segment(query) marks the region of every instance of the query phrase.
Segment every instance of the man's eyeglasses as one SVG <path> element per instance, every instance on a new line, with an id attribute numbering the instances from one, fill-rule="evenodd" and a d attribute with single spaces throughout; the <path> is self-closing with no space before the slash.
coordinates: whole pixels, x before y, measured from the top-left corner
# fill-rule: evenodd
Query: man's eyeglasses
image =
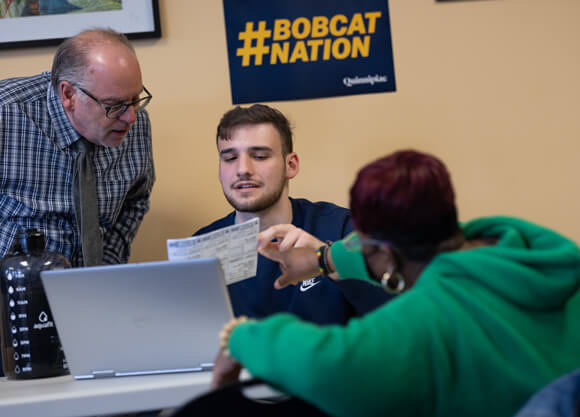
<path id="1" fill-rule="evenodd" d="M 135 112 L 139 112 L 147 106 L 153 97 L 144 85 L 143 90 L 146 95 L 138 98 L 129 103 L 124 103 L 113 105 L 107 105 L 103 103 L 95 97 L 89 92 L 83 88 L 75 84 L 72 84 L 86 95 L 92 99 L 98 104 L 105 110 L 106 116 L 111 119 L 117 119 L 123 115 L 127 111 L 130 106 L 134 107 Z"/>

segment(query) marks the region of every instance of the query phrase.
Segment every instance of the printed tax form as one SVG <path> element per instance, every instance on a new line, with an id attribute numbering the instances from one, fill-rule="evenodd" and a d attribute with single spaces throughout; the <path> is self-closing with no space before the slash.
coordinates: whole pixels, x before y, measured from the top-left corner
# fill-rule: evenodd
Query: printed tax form
<path id="1" fill-rule="evenodd" d="M 227 285 L 255 276 L 257 271 L 257 238 L 259 231 L 259 219 L 255 218 L 249 221 L 220 229 L 200 236 L 178 239 L 167 239 L 168 258 L 170 261 L 214 257 L 218 258 L 224 271 L 225 279 Z"/>

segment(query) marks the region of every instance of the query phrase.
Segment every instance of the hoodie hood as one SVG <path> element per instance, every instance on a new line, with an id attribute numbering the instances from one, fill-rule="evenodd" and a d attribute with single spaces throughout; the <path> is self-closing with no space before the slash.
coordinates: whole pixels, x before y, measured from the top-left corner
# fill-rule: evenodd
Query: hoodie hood
<path id="1" fill-rule="evenodd" d="M 478 281 L 479 285 L 485 287 L 511 303 L 528 310 L 551 310 L 560 308 L 580 289 L 580 251 L 577 244 L 555 232 L 523 220 L 509 217 L 490 217 L 473 220 L 462 225 L 466 239 L 491 238 L 497 239 L 496 245 L 442 254 L 436 257 L 427 267 L 422 275 L 439 276 L 442 285 L 457 279 Z M 422 282 L 421 277 L 414 287 L 428 285 L 431 279 Z"/>

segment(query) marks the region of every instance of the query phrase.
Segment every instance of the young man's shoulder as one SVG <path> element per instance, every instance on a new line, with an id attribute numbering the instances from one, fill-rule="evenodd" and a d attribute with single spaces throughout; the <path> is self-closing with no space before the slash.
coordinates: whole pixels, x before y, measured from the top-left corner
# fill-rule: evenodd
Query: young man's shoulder
<path id="1" fill-rule="evenodd" d="M 235 217 L 234 216 L 235 212 L 231 212 L 231 213 L 222 218 L 219 219 L 206 226 L 203 227 L 196 231 L 193 235 L 194 236 L 202 235 L 222 228 L 224 227 L 233 225 Z"/>
<path id="2" fill-rule="evenodd" d="M 345 208 L 329 202 L 322 201 L 314 202 L 304 199 L 292 199 L 293 217 L 292 223 L 296 226 L 301 228 L 322 240 L 337 240 L 345 236 L 353 230 L 349 210 Z"/>
<path id="3" fill-rule="evenodd" d="M 301 198 L 291 198 L 293 210 L 294 214 L 298 210 L 304 214 L 309 214 L 317 216 L 325 216 L 348 217 L 351 215 L 347 208 L 339 206 L 331 202 L 321 201 L 313 202 L 309 200 Z"/>

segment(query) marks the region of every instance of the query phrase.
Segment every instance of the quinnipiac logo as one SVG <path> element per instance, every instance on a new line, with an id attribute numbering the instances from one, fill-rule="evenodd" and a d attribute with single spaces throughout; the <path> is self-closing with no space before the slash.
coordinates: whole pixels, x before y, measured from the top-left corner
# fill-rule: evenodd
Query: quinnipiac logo
<path id="1" fill-rule="evenodd" d="M 358 85 L 373 85 L 376 83 L 385 83 L 388 81 L 388 77 L 385 75 L 378 75 L 376 74 L 372 76 L 370 75 L 364 77 L 360 77 L 356 76 L 354 78 L 348 77 L 344 77 L 342 81 L 345 86 L 349 88 Z"/>

